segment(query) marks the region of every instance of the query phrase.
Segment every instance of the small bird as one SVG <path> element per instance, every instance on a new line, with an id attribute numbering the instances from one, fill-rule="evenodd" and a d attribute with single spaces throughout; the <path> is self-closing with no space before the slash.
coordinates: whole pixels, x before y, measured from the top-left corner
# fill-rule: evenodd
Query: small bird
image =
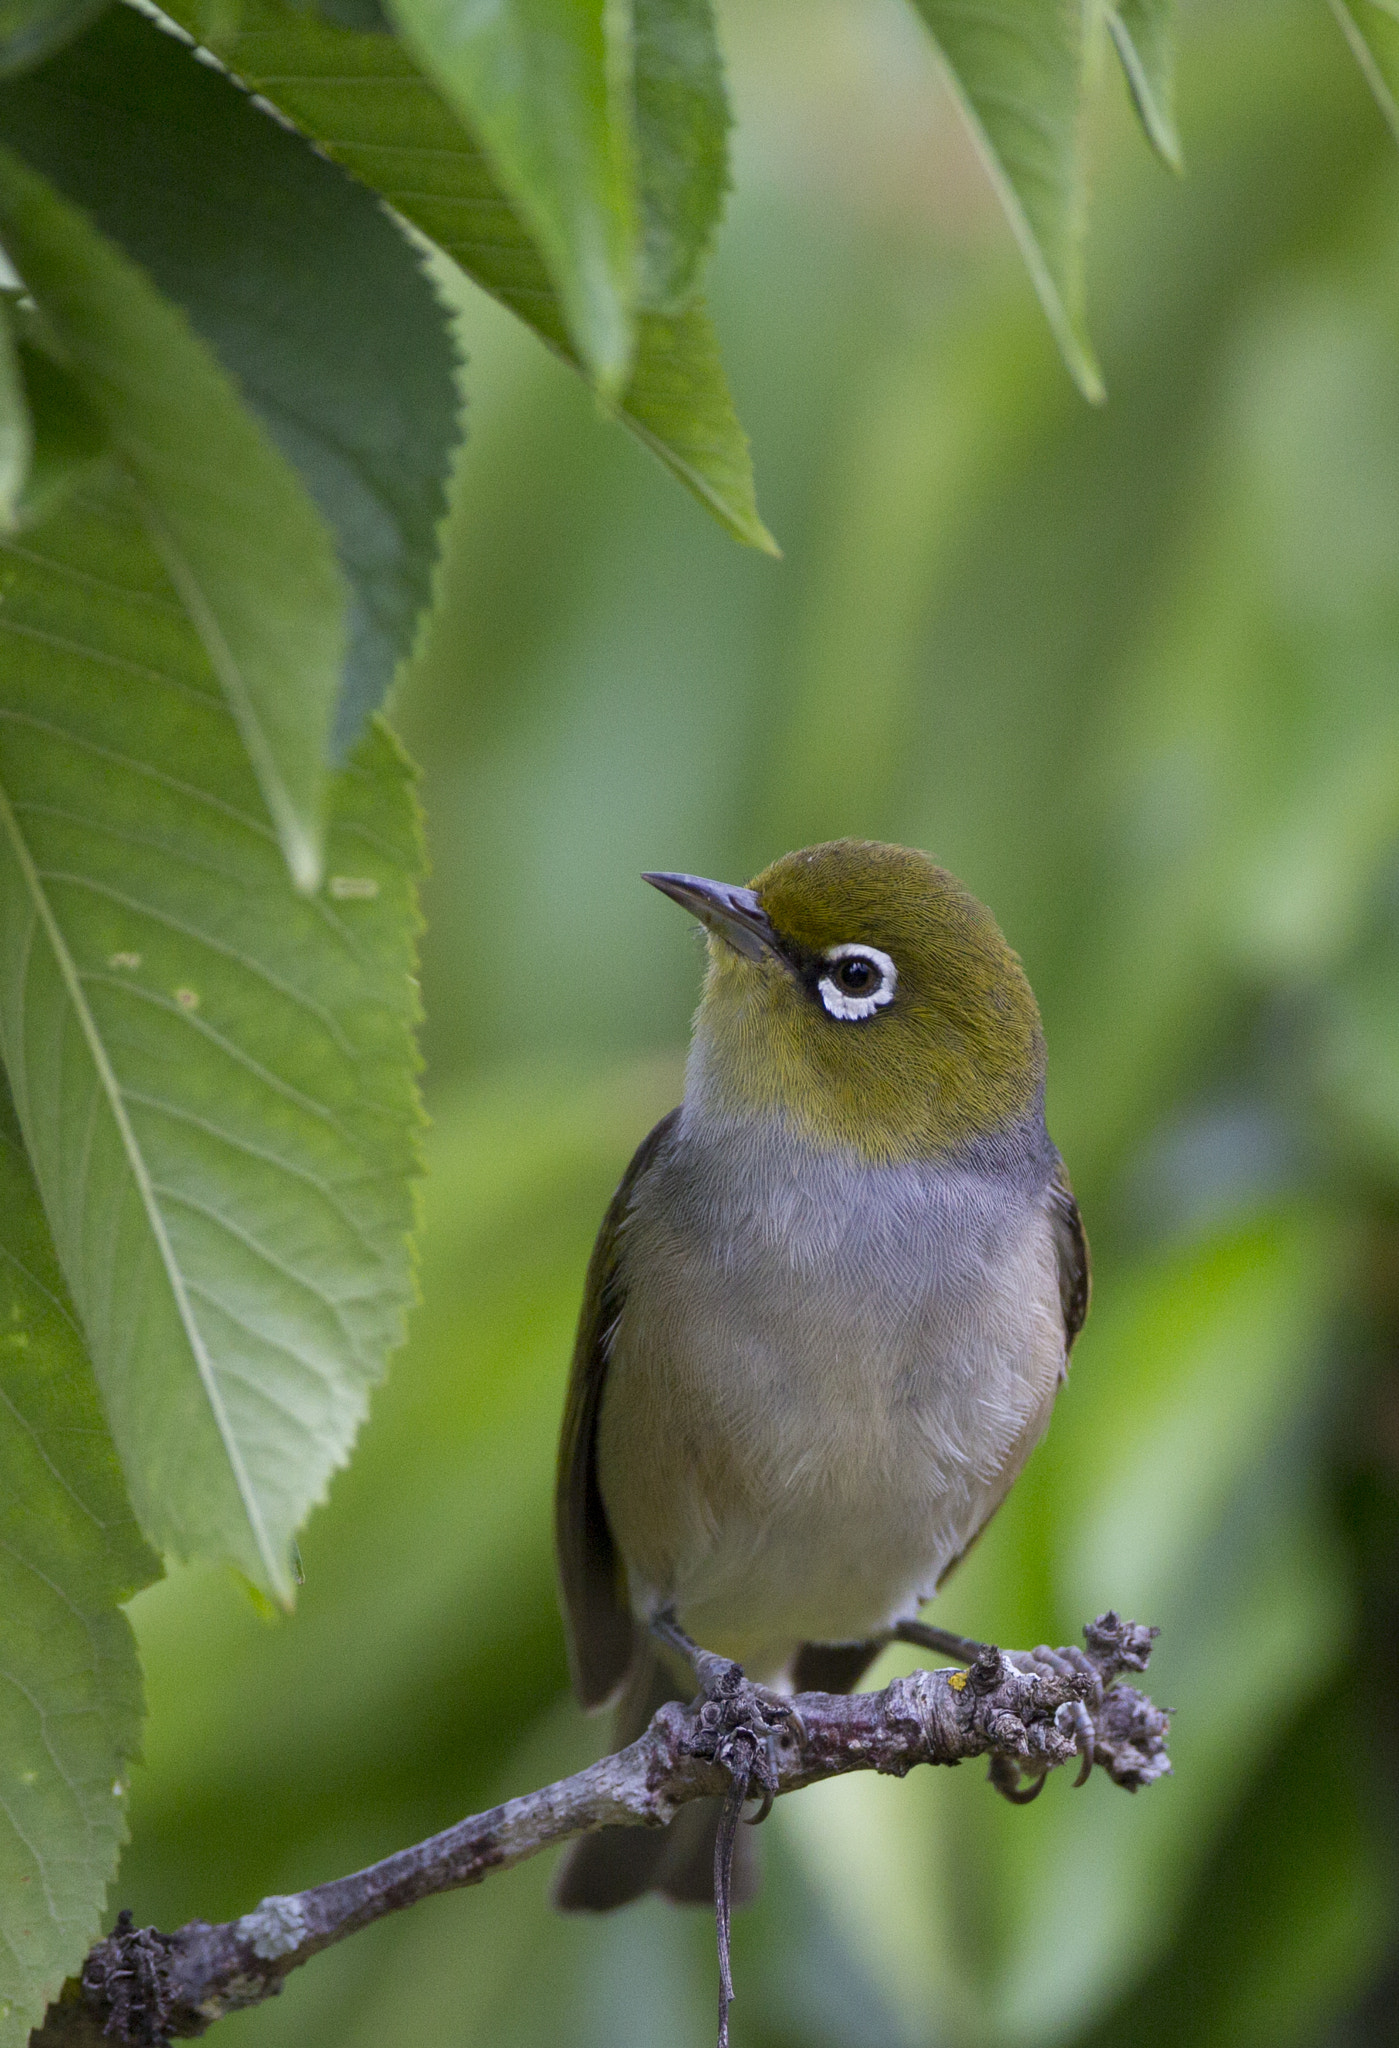
<path id="1" fill-rule="evenodd" d="M 585 1708 L 618 1700 L 616 1746 L 635 1740 L 664 1701 L 690 1697 L 720 1657 L 766 1688 L 848 1691 L 891 1638 L 939 1643 L 915 1617 L 995 1513 L 1045 1428 L 1089 1299 L 1088 1251 L 1074 1196 L 1044 1121 L 1044 1047 L 1037 1005 L 1019 962 L 986 907 L 921 851 L 849 838 L 786 855 L 743 888 L 674 872 L 644 877 L 707 928 L 708 966 L 680 1104 L 642 1142 L 606 1214 L 589 1267 L 562 1430 L 556 1500 L 556 1549 L 573 1684 Z M 554 1891 L 564 1910 L 609 1910 L 651 1889 L 683 1902 L 712 1902 L 718 1801 L 691 1802 L 664 1831 L 605 1828 L 574 1843 Z M 751 1888 L 755 1869 L 734 1867 L 734 1900 Z"/>

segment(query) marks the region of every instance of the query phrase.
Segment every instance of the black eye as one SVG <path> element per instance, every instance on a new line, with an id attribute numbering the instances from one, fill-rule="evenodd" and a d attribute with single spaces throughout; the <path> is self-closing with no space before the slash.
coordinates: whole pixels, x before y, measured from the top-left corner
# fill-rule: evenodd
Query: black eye
<path id="1" fill-rule="evenodd" d="M 826 955 L 817 984 L 817 992 L 828 1015 L 843 1023 L 866 1020 L 893 1002 L 898 978 L 897 968 L 891 957 L 875 947 L 851 943 L 835 947 Z"/>

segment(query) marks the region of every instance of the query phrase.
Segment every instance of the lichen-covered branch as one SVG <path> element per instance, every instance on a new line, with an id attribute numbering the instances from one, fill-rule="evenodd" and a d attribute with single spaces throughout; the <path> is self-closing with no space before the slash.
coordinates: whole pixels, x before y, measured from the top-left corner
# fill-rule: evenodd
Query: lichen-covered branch
<path id="1" fill-rule="evenodd" d="M 371 1922 L 431 1895 L 467 1885 L 581 1833 L 606 1825 L 664 1825 L 689 1799 L 723 1794 L 729 1782 L 714 1710 L 663 1707 L 639 1741 L 568 1778 L 507 1802 L 352 1875 L 293 1894 L 269 1898 L 236 1921 L 213 1925 L 195 1920 L 171 1934 L 135 1929 L 125 1914 L 31 2037 L 31 2048 L 100 2048 L 111 2041 L 146 2044 L 202 2034 L 216 2018 L 275 1994 L 293 1968 Z M 848 1771 L 869 1769 L 901 1777 L 917 1764 L 948 1764 L 988 1755 L 995 1787 L 1018 1801 L 1035 1795 L 1048 1771 L 1078 1758 L 1082 1777 L 1098 1766 L 1131 1791 L 1168 1772 L 1166 1714 L 1120 1678 L 1145 1669 L 1153 1632 L 1109 1613 L 1085 1630 L 1087 1650 L 986 1651 L 966 1669 L 915 1672 L 870 1695 L 801 1694 L 775 1742 L 774 1765 L 779 1796 Z"/>

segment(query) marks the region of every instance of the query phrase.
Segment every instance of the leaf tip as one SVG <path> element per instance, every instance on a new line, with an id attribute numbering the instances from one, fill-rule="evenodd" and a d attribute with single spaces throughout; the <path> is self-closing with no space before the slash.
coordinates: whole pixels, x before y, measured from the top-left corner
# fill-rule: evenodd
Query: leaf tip
<path id="1" fill-rule="evenodd" d="M 1172 109 L 1174 64 L 1168 47 L 1157 51 L 1155 64 L 1148 62 L 1118 7 L 1109 7 L 1106 18 L 1109 32 L 1119 55 L 1136 113 L 1150 144 L 1160 159 L 1178 176 L 1184 176 L 1184 157 Z"/>
<path id="2" fill-rule="evenodd" d="M 1153 150 L 1162 163 L 1177 177 L 1185 176 L 1184 154 L 1178 131 L 1172 119 L 1162 109 L 1134 95 L 1142 127 Z"/>
<path id="3" fill-rule="evenodd" d="M 635 353 L 629 339 L 609 337 L 604 345 L 588 350 L 586 358 L 589 372 L 595 393 L 605 409 L 611 413 L 618 408 L 626 391 L 634 369 Z"/>
<path id="4" fill-rule="evenodd" d="M 560 276 L 558 287 L 572 342 L 586 368 L 587 377 L 601 401 L 609 407 L 618 404 L 636 368 L 638 327 L 630 296 L 612 270 L 598 263 L 570 288 L 570 280 Z"/>
<path id="5" fill-rule="evenodd" d="M 236 1574 L 244 1589 L 258 1619 L 267 1624 L 278 1623 L 295 1610 L 294 1592 L 289 1583 L 272 1590 L 240 1569 Z"/>
<path id="6" fill-rule="evenodd" d="M 1107 399 L 1107 389 L 1095 356 L 1090 348 L 1076 336 L 1071 347 L 1064 347 L 1063 351 L 1068 369 L 1080 394 L 1090 405 L 1103 406 Z"/>
<path id="7" fill-rule="evenodd" d="M 309 898 L 318 892 L 324 878 L 323 852 L 318 838 L 314 838 L 298 824 L 289 824 L 282 833 L 283 853 L 297 894 Z"/>

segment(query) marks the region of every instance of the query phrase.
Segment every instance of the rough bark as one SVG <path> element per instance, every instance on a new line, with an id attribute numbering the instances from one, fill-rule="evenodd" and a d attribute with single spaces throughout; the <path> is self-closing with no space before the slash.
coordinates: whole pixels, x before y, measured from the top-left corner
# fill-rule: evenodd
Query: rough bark
<path id="1" fill-rule="evenodd" d="M 358 1929 L 429 1896 L 473 1883 L 573 1836 L 602 1826 L 666 1824 L 687 1800 L 725 1793 L 734 1731 L 712 1701 L 698 1707 L 666 1706 L 638 1741 L 572 1776 L 491 1809 L 357 1873 L 293 1894 L 270 1897 L 235 1921 L 214 1925 L 194 1920 L 171 1934 L 135 1927 L 124 1913 L 31 2036 L 31 2048 L 102 2048 L 103 2041 L 145 2044 L 200 2035 L 219 2017 L 275 1994 L 291 1971 Z M 1169 1717 L 1119 1678 L 1145 1669 L 1154 1632 L 1109 1613 L 1084 1630 L 1088 1650 L 985 1651 L 966 1669 L 918 1671 L 871 1695 L 798 1694 L 794 1714 L 774 1733 L 770 1761 L 777 1796 L 856 1769 L 902 1776 L 917 1764 L 951 1764 L 987 1755 L 995 1788 L 1020 1801 L 1035 1795 L 1050 1770 L 1079 1758 L 1081 1781 L 1096 1766 L 1133 1791 L 1171 1770 L 1165 1748 Z"/>

